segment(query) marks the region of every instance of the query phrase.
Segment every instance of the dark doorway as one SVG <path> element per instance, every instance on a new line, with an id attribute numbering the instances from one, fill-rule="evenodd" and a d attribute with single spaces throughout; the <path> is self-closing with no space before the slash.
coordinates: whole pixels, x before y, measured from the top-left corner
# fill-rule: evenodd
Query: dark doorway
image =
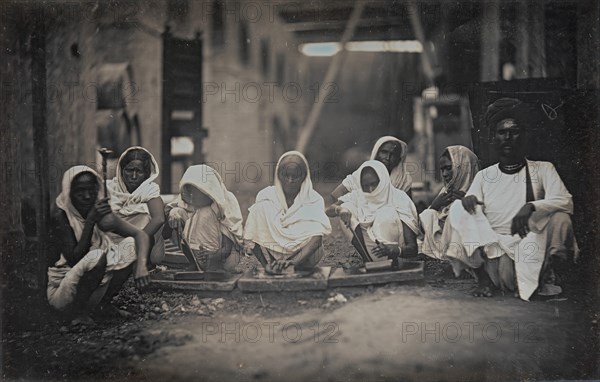
<path id="1" fill-rule="evenodd" d="M 162 119 L 162 159 L 161 168 L 162 176 L 161 193 L 171 193 L 179 180 L 175 175 L 181 175 L 189 165 L 204 162 L 204 157 L 202 147 L 202 141 L 207 135 L 207 131 L 202 125 L 202 40 L 200 34 L 190 40 L 174 38 L 168 28 L 163 35 L 163 66 Z"/>

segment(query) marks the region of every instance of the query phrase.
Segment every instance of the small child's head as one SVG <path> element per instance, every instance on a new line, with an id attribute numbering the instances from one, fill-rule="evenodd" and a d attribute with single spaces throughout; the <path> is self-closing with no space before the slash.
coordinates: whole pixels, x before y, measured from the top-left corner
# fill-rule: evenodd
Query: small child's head
<path id="1" fill-rule="evenodd" d="M 209 196 L 194 186 L 190 184 L 184 184 L 180 192 L 181 198 L 184 202 L 198 208 L 206 207 L 212 205 L 213 201 Z"/>

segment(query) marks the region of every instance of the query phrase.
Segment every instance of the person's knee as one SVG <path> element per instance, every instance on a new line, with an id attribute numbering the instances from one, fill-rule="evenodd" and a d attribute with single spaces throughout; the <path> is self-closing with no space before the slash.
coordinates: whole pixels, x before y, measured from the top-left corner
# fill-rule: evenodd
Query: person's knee
<path id="1" fill-rule="evenodd" d="M 376 213 L 374 218 L 374 222 L 381 225 L 394 224 L 399 224 L 400 220 L 397 211 L 392 207 L 384 207 L 379 209 Z"/>
<path id="2" fill-rule="evenodd" d="M 566 229 L 568 230 L 572 229 L 572 223 L 570 215 L 564 212 L 557 212 L 553 214 L 552 214 L 549 220 L 548 224 L 553 226 L 555 230 L 556 229 Z"/>

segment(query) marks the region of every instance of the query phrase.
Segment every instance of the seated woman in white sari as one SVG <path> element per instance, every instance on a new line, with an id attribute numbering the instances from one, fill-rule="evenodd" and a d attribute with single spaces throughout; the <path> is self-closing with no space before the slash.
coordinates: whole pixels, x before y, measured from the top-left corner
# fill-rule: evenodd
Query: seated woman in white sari
<path id="1" fill-rule="evenodd" d="M 107 198 L 100 199 L 101 180 L 95 171 L 86 166 L 76 166 L 66 171 L 63 177 L 61 194 L 56 199 L 58 211 L 55 217 L 51 237 L 54 242 L 54 246 L 60 253 L 60 258 L 53 267 L 49 267 L 47 294 L 50 305 L 61 311 L 66 311 L 79 316 L 89 322 L 89 312 L 98 307 L 102 313 L 122 313 L 110 304 L 112 298 L 125 282 L 132 270 L 134 261 L 136 263 L 134 274 L 136 285 L 141 288 L 148 285 L 148 274 L 146 262 L 150 246 L 150 238 L 146 233 L 112 214 Z M 111 231 L 125 237 L 118 245 L 112 242 L 106 233 Z"/>
<path id="2" fill-rule="evenodd" d="M 110 199 L 110 204 L 113 211 L 117 216 L 143 230 L 150 236 L 153 241 L 149 259 L 151 264 L 155 265 L 160 263 L 164 259 L 165 253 L 162 231 L 165 220 L 164 213 L 164 204 L 160 196 L 160 187 L 154 182 L 159 174 L 159 168 L 157 162 L 149 151 L 142 147 L 137 146 L 128 148 L 119 159 L 116 171 L 116 177 L 107 182 Z M 112 233 L 111 238 L 115 243 L 119 243 L 124 238 Z"/>
<path id="3" fill-rule="evenodd" d="M 401 190 L 411 197 L 412 178 L 405 168 L 404 162 L 408 153 L 406 143 L 392 136 L 384 136 L 377 141 L 374 146 L 371 153 L 370 160 L 377 160 L 384 164 L 388 172 L 392 186 Z M 358 169 L 355 172 L 347 176 L 334 190 L 329 196 L 330 202 L 333 203 L 337 202 L 341 196 L 353 191 L 361 189 L 360 183 L 356 183 L 356 179 L 359 179 L 360 175 L 357 175 Z"/>
<path id="4" fill-rule="evenodd" d="M 187 169 L 180 182 L 180 195 L 176 200 L 168 204 L 165 210 L 169 227 L 174 230 L 177 238 L 182 244 L 190 249 L 194 258 L 187 258 L 190 262 L 190 270 L 221 271 L 235 272 L 235 268 L 239 261 L 238 253 L 242 243 L 242 234 L 243 230 L 241 210 L 235 195 L 227 190 L 218 172 L 208 165 L 194 165 Z M 187 249 L 183 249 L 186 256 L 190 256 Z M 202 268 L 198 270 L 196 263 Z"/>
<path id="5" fill-rule="evenodd" d="M 415 205 L 405 192 L 392 186 L 387 169 L 380 161 L 371 160 L 362 164 L 355 174 L 355 182 L 361 185 L 360 189 L 355 190 L 341 197 L 341 205 L 332 205 L 326 210 L 329 217 L 339 216 L 346 227 L 343 232 L 355 247 L 365 262 L 378 261 L 391 259 L 396 263 L 399 256 L 406 257 L 417 256 L 417 250 L 416 238 L 419 231 L 419 222 Z"/>
<path id="6" fill-rule="evenodd" d="M 447 241 L 448 235 L 444 235 L 445 223 L 450 206 L 455 201 L 464 197 L 479 169 L 479 162 L 477 156 L 470 150 L 463 146 L 457 145 L 448 147 L 442 154 L 439 161 L 441 175 L 445 185 L 429 207 L 419 215 L 423 237 L 421 252 L 431 257 L 441 260 L 447 260 L 444 254 L 449 243 Z M 460 275 L 463 268 L 460 262 L 453 262 L 453 267 L 456 277 Z"/>
<path id="7" fill-rule="evenodd" d="M 252 251 L 266 271 L 273 274 L 282 273 L 284 269 L 293 267 L 296 271 L 314 269 L 324 255 L 322 238 L 331 232 L 330 222 L 324 211 L 324 200 L 313 188 L 307 159 L 300 153 L 293 150 L 282 155 L 276 166 L 274 185 L 261 190 L 257 195 L 255 204 L 249 208 L 249 214 L 244 231 L 245 246 L 247 251 Z"/>

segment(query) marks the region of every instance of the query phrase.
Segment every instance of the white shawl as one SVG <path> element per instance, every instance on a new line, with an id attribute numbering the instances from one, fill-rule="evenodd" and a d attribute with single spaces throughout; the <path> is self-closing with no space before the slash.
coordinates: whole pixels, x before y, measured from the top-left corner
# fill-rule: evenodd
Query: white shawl
<path id="1" fill-rule="evenodd" d="M 180 190 L 186 185 L 190 185 L 196 188 L 211 198 L 213 202 L 211 206 L 215 212 L 221 225 L 221 232 L 232 239 L 240 245 L 242 242 L 243 230 L 241 209 L 235 195 L 226 189 L 221 177 L 217 171 L 208 165 L 195 165 L 188 168 L 184 174 L 179 184 Z M 195 211 L 195 207 L 184 202 L 179 195 L 177 199 L 171 204 L 183 208 L 188 211 Z M 188 222 L 185 227 L 183 234 L 186 238 L 194 231 L 194 227 Z"/>
<path id="2" fill-rule="evenodd" d="M 149 151 L 142 147 L 138 146 L 128 148 L 120 157 L 116 169 L 116 176 L 112 180 L 108 181 L 107 185 L 110 197 L 110 202 L 112 210 L 122 216 L 129 216 L 137 214 L 148 214 L 149 210 L 147 204 L 149 200 L 160 197 L 160 187 L 154 182 L 159 174 L 159 167 L 154 157 Z M 127 153 L 132 150 L 141 150 L 147 152 L 152 160 L 150 166 L 151 172 L 148 178 L 135 190 L 130 194 L 123 180 L 121 166 L 121 162 Z"/>
<path id="3" fill-rule="evenodd" d="M 313 188 L 308 163 L 304 155 L 296 151 L 290 151 L 281 156 L 276 166 L 274 186 L 267 187 L 258 193 L 255 204 L 249 208 L 249 214 L 244 233 L 244 239 L 281 253 L 292 253 L 302 248 L 311 237 L 328 235 L 331 231 L 331 224 L 325 213 L 324 200 Z M 291 155 L 299 156 L 303 161 L 307 171 L 306 177 L 301 186 L 300 190 L 291 207 L 288 208 L 282 186 L 278 176 L 281 159 Z"/>
<path id="4" fill-rule="evenodd" d="M 370 160 L 363 163 L 358 170 L 353 173 L 353 183 L 360 185 L 361 183 L 360 178 L 362 170 L 368 166 L 374 169 L 379 179 L 379 183 L 374 191 L 368 193 L 362 192 L 362 187 L 340 197 L 342 203 L 342 207 L 349 209 L 360 224 L 364 225 L 368 225 L 373 223 L 376 212 L 381 208 L 388 205 L 393 206 L 400 218 L 415 234 L 419 234 L 419 223 L 418 216 L 415 205 L 405 192 L 392 186 L 387 169 L 384 164 L 376 160 Z"/>

